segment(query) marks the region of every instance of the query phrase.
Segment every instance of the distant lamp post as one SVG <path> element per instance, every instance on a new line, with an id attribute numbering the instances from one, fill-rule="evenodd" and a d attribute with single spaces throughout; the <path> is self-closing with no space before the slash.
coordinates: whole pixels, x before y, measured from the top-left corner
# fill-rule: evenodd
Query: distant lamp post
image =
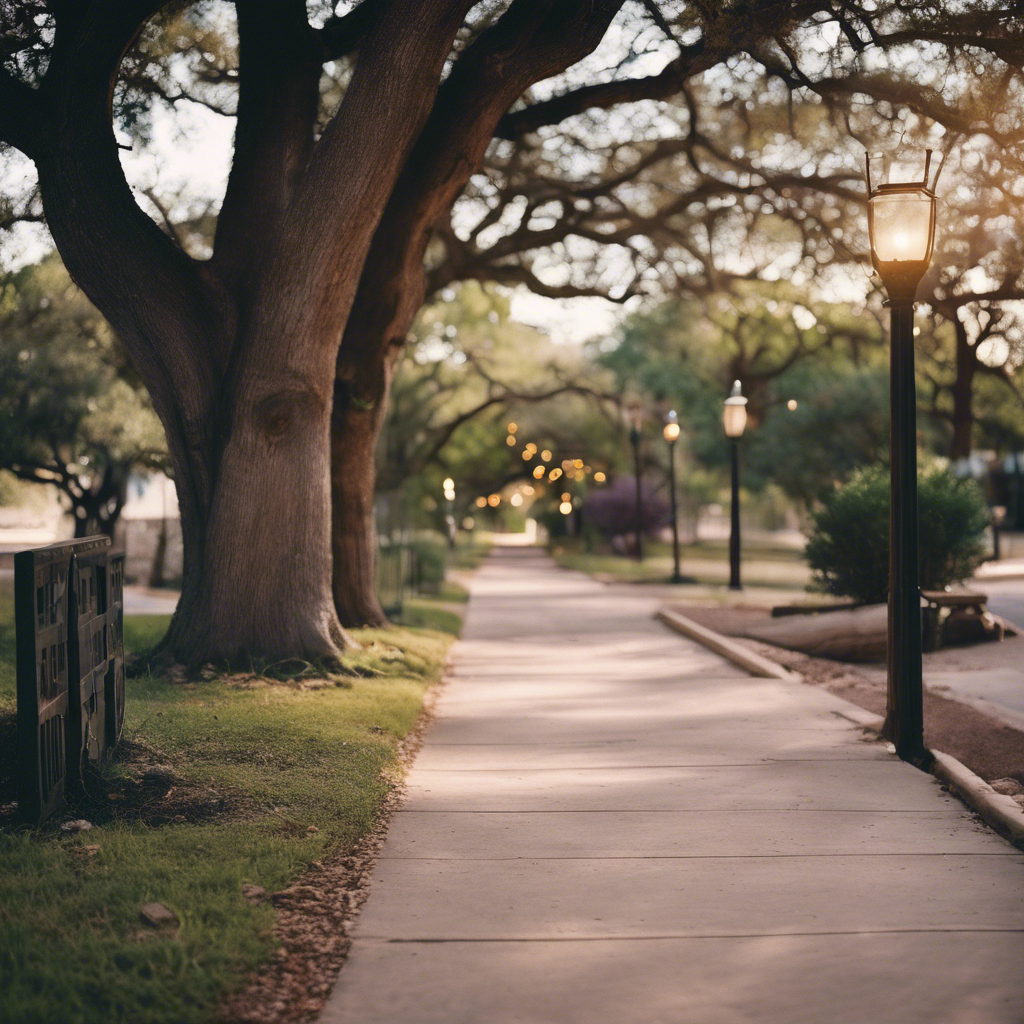
<path id="1" fill-rule="evenodd" d="M 920 179 L 894 182 L 891 166 L 883 166 L 883 182 L 872 188 L 872 157 L 867 156 L 868 223 L 873 263 L 885 287 L 891 311 L 890 366 L 890 555 L 887 712 L 885 734 L 894 744 L 899 758 L 921 764 L 927 757 L 923 741 L 922 634 L 918 542 L 916 403 L 913 325 L 916 291 L 931 261 L 935 231 L 935 195 L 928 182 L 932 151 L 926 150 Z"/>
<path id="2" fill-rule="evenodd" d="M 729 397 L 724 401 L 723 414 L 723 422 L 725 434 L 730 439 L 731 453 L 731 522 L 729 548 L 730 564 L 729 589 L 738 590 L 742 589 L 740 577 L 740 553 L 741 547 L 740 532 L 739 479 L 739 442 L 743 434 L 747 420 L 746 404 L 747 400 L 742 394 L 741 381 L 735 380 Z"/>
<path id="3" fill-rule="evenodd" d="M 457 527 L 454 512 L 454 504 L 455 498 L 454 481 L 450 478 L 446 478 L 443 482 L 443 491 L 446 504 L 446 511 L 445 520 L 449 543 L 450 548 L 455 548 Z"/>
<path id="4" fill-rule="evenodd" d="M 629 436 L 633 451 L 635 479 L 635 557 L 638 562 L 643 560 L 642 535 L 643 531 L 642 489 L 641 474 L 640 447 L 642 436 L 643 410 L 638 400 L 633 400 L 623 408 L 623 416 L 626 424 L 629 428 Z"/>
<path id="5" fill-rule="evenodd" d="M 676 412 L 672 410 L 667 414 L 665 424 L 663 428 L 663 435 L 669 447 L 669 475 L 671 506 L 671 515 L 673 546 L 673 571 L 672 582 L 677 583 L 682 582 L 683 578 L 680 570 L 680 559 L 675 467 L 675 446 L 681 433 Z"/>

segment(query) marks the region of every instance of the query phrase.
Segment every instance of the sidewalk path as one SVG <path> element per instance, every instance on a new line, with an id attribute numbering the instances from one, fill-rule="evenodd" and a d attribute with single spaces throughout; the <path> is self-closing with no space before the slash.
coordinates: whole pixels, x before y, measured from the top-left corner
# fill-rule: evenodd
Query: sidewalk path
<path id="1" fill-rule="evenodd" d="M 930 777 L 900 762 L 835 713 L 842 703 L 818 688 L 739 676 L 736 668 L 652 621 L 653 601 L 613 594 L 583 575 L 558 570 L 536 550 L 501 550 L 476 574 L 464 639 L 456 647 L 451 675 L 383 850 L 351 953 L 321 1024 L 962 1024 L 1020 1024 L 1024 1017 L 1024 856 L 983 826 Z"/>

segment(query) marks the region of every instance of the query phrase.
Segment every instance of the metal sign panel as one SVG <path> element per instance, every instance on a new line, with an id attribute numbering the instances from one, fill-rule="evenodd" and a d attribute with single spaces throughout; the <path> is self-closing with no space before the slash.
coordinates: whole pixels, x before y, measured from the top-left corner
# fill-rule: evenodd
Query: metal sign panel
<path id="1" fill-rule="evenodd" d="M 107 606 L 107 647 L 109 659 L 104 683 L 106 720 L 105 735 L 107 747 L 112 747 L 118 743 L 122 735 L 125 713 L 125 684 L 123 638 L 123 590 L 125 555 L 121 553 L 109 557 L 107 572 L 108 601 Z"/>
<path id="2" fill-rule="evenodd" d="M 52 814 L 64 801 L 66 778 L 66 732 L 69 708 L 69 585 L 71 552 L 68 545 L 53 546 L 17 553 L 15 559 L 17 680 L 17 719 L 20 759 L 19 810 L 27 818 L 37 823 Z"/>
<path id="3" fill-rule="evenodd" d="M 17 553 L 15 558 L 18 730 L 20 758 L 19 807 L 24 817 L 38 824 L 63 805 L 68 787 L 81 779 L 87 763 L 100 764 L 107 749 L 119 741 L 124 724 L 125 694 L 123 643 L 123 597 L 124 555 L 109 555 L 109 538 L 93 537 Z"/>
<path id="4" fill-rule="evenodd" d="M 103 537 L 79 541 L 74 550 L 71 573 L 72 586 L 69 620 L 71 635 L 78 639 L 71 647 L 69 660 L 68 771 L 70 781 L 80 781 L 87 762 L 100 765 L 106 745 L 106 675 L 110 659 L 107 623 L 108 600 L 107 571 L 109 538 Z"/>

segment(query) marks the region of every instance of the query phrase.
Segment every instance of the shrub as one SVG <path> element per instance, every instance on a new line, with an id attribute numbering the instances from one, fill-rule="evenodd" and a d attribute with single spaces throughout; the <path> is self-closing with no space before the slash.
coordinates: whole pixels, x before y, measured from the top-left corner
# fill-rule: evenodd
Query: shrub
<path id="1" fill-rule="evenodd" d="M 590 492 L 583 501 L 582 510 L 584 523 L 609 538 L 633 533 L 636 526 L 636 489 L 635 477 L 619 477 L 607 486 Z M 641 482 L 641 521 L 644 532 L 652 532 L 670 523 L 670 507 L 668 498 L 659 493 L 646 481 Z"/>
<path id="2" fill-rule="evenodd" d="M 855 473 L 847 484 L 830 495 L 823 508 L 812 516 L 814 525 L 806 550 L 807 561 L 815 574 L 815 584 L 828 593 L 852 597 L 863 603 L 885 603 L 888 591 L 889 535 L 889 471 L 884 467 L 873 467 Z M 983 559 L 982 536 L 989 522 L 987 506 L 978 486 L 971 480 L 958 479 L 944 470 L 919 476 L 920 580 L 922 589 L 935 590 L 969 578 Z"/>
<path id="3" fill-rule="evenodd" d="M 417 576 L 419 587 L 428 593 L 436 593 L 445 579 L 446 571 L 447 550 L 444 541 L 424 537 L 411 540 L 409 546 L 416 556 L 418 569 Z"/>

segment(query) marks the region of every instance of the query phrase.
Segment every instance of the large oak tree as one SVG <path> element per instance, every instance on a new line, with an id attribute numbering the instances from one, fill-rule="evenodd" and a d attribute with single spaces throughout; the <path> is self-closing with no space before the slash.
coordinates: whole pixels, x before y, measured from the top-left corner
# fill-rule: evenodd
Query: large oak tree
<path id="1" fill-rule="evenodd" d="M 578 149 L 585 150 L 587 111 L 619 111 L 626 104 L 689 98 L 688 85 L 707 73 L 748 59 L 787 88 L 851 88 L 824 63 L 811 76 L 798 58 L 804 36 L 829 22 L 855 54 L 934 34 L 936 45 L 996 52 L 1011 32 L 992 4 L 956 4 L 971 20 L 926 5 L 839 0 L 758 0 L 740 3 L 600 0 L 363 0 L 311 25 L 304 0 L 236 0 L 238 54 L 227 66 L 218 61 L 215 41 L 191 39 L 192 68 L 201 84 L 238 86 L 234 157 L 210 252 L 198 259 L 140 209 L 122 171 L 111 114 L 127 74 L 148 93 L 172 100 L 176 86 L 138 46 L 142 30 L 204 4 L 152 0 L 0 0 L 0 139 L 35 162 L 47 225 L 70 273 L 120 335 L 164 425 L 179 492 L 186 557 L 183 597 L 167 640 L 168 652 L 191 663 L 248 652 L 277 656 L 333 657 L 347 641 L 341 624 L 380 620 L 373 592 L 373 454 L 397 357 L 430 285 L 484 274 L 466 260 L 451 218 L 452 206 L 490 154 L 546 149 L 552 129 L 572 119 Z M 551 230 L 527 216 L 519 236 L 488 255 L 495 277 L 541 284 L 529 266 L 532 251 L 576 233 L 612 190 L 570 196 Z M 611 64 L 563 74 L 600 44 L 612 26 Z M 547 182 L 542 173 L 527 208 L 536 213 Z M 675 152 L 693 162 L 695 152 L 684 138 Z M 627 245 L 634 234 L 628 223 L 616 228 Z M 599 243 L 609 224 L 596 223 L 592 239 Z M 207 92 L 200 101 L 217 108 L 219 96 Z M 717 186 L 734 191 L 743 184 L 726 179 Z M 635 75 L 649 56 L 657 68 Z M 639 167 L 656 158 L 640 150 Z"/>
<path id="2" fill-rule="evenodd" d="M 331 581 L 329 437 L 333 404 L 357 463 L 366 453 L 359 441 L 364 419 L 375 429 L 380 406 L 373 401 L 377 368 L 361 355 L 357 338 L 347 343 L 337 400 L 333 383 L 343 332 L 380 314 L 365 305 L 350 317 L 364 263 L 384 258 L 385 224 L 398 218 L 406 232 L 433 195 L 446 196 L 444 173 L 424 190 L 420 176 L 442 170 L 430 157 L 442 145 L 457 164 L 476 160 L 473 118 L 503 112 L 527 85 L 571 65 L 598 43 L 621 3 L 584 0 L 477 5 L 470 0 L 368 0 L 315 31 L 302 0 L 239 0 L 235 154 L 209 260 L 192 259 L 140 209 L 123 175 L 112 119 L 112 99 L 124 55 L 165 1 L 68 2 L 3 3 L 5 68 L 0 80 L 0 137 L 35 162 L 47 225 L 69 272 L 117 331 L 148 389 L 166 432 L 178 490 L 186 552 L 182 597 L 165 645 L 173 656 L 192 663 L 249 652 L 273 656 L 333 657 L 347 641 L 334 608 Z M 343 96 L 326 124 L 317 126 L 323 64 L 354 52 Z M 484 26 L 467 38 L 465 17 L 476 6 Z"/>

